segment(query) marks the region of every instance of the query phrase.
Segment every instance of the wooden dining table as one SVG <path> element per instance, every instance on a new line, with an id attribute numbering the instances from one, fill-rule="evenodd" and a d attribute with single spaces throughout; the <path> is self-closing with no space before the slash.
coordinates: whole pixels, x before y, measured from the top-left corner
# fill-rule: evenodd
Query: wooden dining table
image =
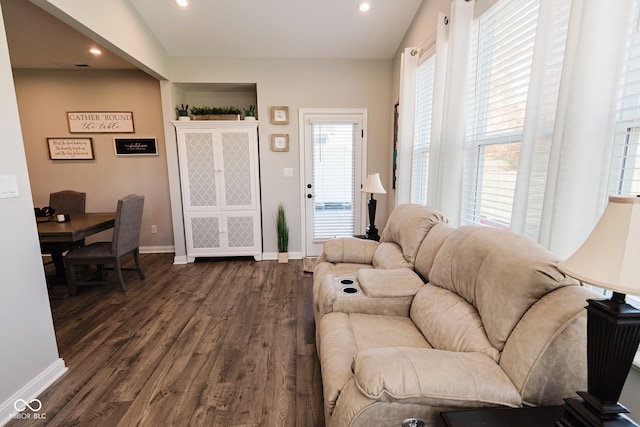
<path id="1" fill-rule="evenodd" d="M 39 238 L 43 251 L 50 252 L 58 275 L 64 275 L 63 252 L 75 246 L 80 246 L 85 238 L 100 232 L 114 227 L 116 212 L 100 212 L 98 213 L 74 213 L 69 215 L 69 220 L 64 222 L 57 222 L 55 216 L 47 220 L 38 219 L 37 224 Z"/>

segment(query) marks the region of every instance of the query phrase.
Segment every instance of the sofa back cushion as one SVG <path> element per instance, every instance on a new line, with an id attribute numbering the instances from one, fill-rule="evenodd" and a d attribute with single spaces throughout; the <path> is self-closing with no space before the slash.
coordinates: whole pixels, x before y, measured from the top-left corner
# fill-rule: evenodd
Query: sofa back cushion
<path id="1" fill-rule="evenodd" d="M 447 223 L 441 222 L 433 226 L 424 238 L 418 250 L 414 263 L 414 269 L 421 277 L 425 282 L 429 282 L 429 274 L 436 256 L 439 250 L 449 235 L 455 228 Z"/>
<path id="2" fill-rule="evenodd" d="M 387 269 L 408 268 L 412 268 L 412 265 L 405 258 L 401 247 L 397 244 L 393 242 L 381 242 L 377 247 L 373 256 L 372 266 L 373 265 L 375 269 Z"/>
<path id="3" fill-rule="evenodd" d="M 475 308 L 461 297 L 450 291 L 427 283 L 418 292 L 412 302 L 410 313 L 411 319 L 434 349 L 458 352 L 478 352 L 487 355 L 497 363 L 501 354 L 491 345 L 485 332 L 481 318 Z"/>
<path id="4" fill-rule="evenodd" d="M 412 267 L 419 247 L 426 235 L 433 226 L 438 223 L 447 221 L 442 214 L 432 209 L 422 205 L 414 204 L 404 204 L 396 207 L 391 213 L 381 236 L 381 242 L 391 242 L 395 243 L 401 247 L 405 259 Z"/>
<path id="5" fill-rule="evenodd" d="M 526 237 L 507 231 L 481 226 L 462 226 L 452 231 L 437 254 L 430 272 L 430 283 L 451 291 L 460 296 L 477 310 L 491 345 L 499 351 L 503 350 L 505 343 L 515 326 L 529 308 L 545 295 L 554 290 L 564 286 L 577 284 L 574 280 L 567 277 L 557 269 L 555 256 L 541 246 Z M 457 322 L 456 318 L 451 318 L 451 322 Z"/>

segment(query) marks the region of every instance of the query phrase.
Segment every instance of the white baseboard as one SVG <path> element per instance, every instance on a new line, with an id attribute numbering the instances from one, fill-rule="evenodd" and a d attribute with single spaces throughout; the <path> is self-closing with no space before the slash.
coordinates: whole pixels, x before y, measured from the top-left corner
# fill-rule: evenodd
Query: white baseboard
<path id="1" fill-rule="evenodd" d="M 276 252 L 272 252 L 266 253 L 266 252 L 262 254 L 262 260 L 277 260 L 278 258 L 278 253 Z M 289 259 L 301 259 L 304 257 L 303 256 L 302 252 L 289 252 Z"/>
<path id="2" fill-rule="evenodd" d="M 176 248 L 172 245 L 168 245 L 166 246 L 140 246 L 139 250 L 141 254 L 142 253 L 174 253 Z"/>
<path id="3" fill-rule="evenodd" d="M 19 412 L 15 409 L 14 405 L 19 398 L 26 402 L 30 402 L 36 398 L 54 382 L 64 374 L 68 369 L 61 357 L 52 364 L 8 399 L 0 404 L 0 425 L 5 425 Z M 46 415 L 47 403 L 42 401 L 42 407 L 38 414 L 39 416 Z"/>

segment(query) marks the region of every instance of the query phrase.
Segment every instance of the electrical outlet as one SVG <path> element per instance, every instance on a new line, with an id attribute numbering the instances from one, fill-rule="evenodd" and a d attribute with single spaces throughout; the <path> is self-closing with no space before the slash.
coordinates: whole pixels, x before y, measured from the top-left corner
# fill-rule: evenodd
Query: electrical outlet
<path id="1" fill-rule="evenodd" d="M 151 225 L 151 233 L 153 234 L 157 234 L 158 232 L 158 230 L 157 225 Z"/>
<path id="2" fill-rule="evenodd" d="M 293 168 L 284 168 L 284 169 L 283 173 L 284 177 L 293 177 Z"/>

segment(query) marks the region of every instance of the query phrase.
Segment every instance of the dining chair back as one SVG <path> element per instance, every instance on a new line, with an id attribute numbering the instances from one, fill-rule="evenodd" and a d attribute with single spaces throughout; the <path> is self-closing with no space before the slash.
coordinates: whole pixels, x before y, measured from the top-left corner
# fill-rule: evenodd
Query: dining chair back
<path id="1" fill-rule="evenodd" d="M 124 270 L 121 265 L 122 259 L 127 256 L 133 256 L 137 271 L 141 279 L 145 279 L 139 258 L 139 241 L 144 201 L 144 196 L 132 194 L 118 200 L 113 237 L 111 242 L 96 242 L 83 247 L 72 249 L 64 257 L 65 270 L 69 294 L 73 295 L 76 291 L 77 285 L 86 284 L 94 284 L 101 281 L 90 280 L 86 281 L 81 281 L 76 278 L 75 265 L 96 265 L 100 276 L 103 276 L 103 265 L 113 265 L 118 277 L 122 291 L 127 291 L 122 271 Z"/>
<path id="2" fill-rule="evenodd" d="M 56 214 L 60 214 L 85 213 L 86 205 L 86 192 L 79 192 L 71 190 L 63 190 L 56 192 L 50 193 L 49 200 L 49 205 L 54 209 Z"/>

